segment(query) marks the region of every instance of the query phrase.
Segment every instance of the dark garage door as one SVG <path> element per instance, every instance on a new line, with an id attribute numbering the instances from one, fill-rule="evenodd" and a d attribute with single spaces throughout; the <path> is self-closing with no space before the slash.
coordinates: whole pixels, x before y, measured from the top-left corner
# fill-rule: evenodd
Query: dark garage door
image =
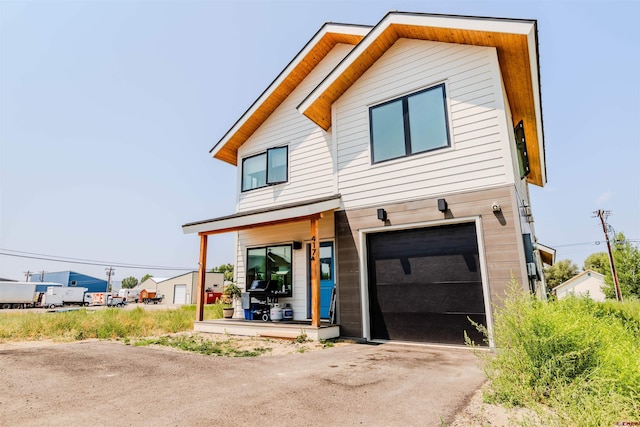
<path id="1" fill-rule="evenodd" d="M 475 223 L 465 223 L 452 225 L 371 234 L 367 235 L 371 339 L 376 339 L 455 344 L 464 344 L 464 330 L 477 343 L 482 343 L 482 337 L 467 318 L 486 326 L 486 320 L 478 252 Z"/>

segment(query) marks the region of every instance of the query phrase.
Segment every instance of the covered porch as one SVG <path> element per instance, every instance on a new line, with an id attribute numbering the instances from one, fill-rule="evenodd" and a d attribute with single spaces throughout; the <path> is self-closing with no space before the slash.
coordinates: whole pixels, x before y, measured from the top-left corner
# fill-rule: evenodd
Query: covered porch
<path id="1" fill-rule="evenodd" d="M 339 194 L 328 197 L 294 204 L 282 205 L 259 210 L 255 210 L 183 225 L 184 234 L 197 233 L 200 239 L 199 270 L 196 297 L 196 322 L 193 329 L 202 332 L 221 333 L 251 336 L 268 336 L 286 338 L 295 338 L 304 334 L 309 339 L 319 340 L 338 337 L 340 333 L 338 325 L 321 320 L 320 295 L 321 290 L 320 243 L 320 222 L 327 214 L 341 207 L 341 200 Z M 245 320 L 241 318 L 208 320 L 203 321 L 204 313 L 205 289 L 204 282 L 208 249 L 208 236 L 231 232 L 266 230 L 270 227 L 295 224 L 297 228 L 301 227 L 309 248 L 308 258 L 309 277 L 307 294 L 310 304 L 306 319 L 282 322 L 269 322 Z M 236 269 L 236 281 L 246 292 L 250 283 L 241 283 L 248 279 Z M 303 225 L 304 222 L 308 222 L 308 234 Z"/>

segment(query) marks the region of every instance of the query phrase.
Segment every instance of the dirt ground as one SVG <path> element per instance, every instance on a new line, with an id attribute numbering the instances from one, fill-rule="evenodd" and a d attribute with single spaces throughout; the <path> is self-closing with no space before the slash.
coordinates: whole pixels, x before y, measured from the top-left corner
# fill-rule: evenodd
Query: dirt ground
<path id="1" fill-rule="evenodd" d="M 237 426 L 252 425 L 307 426 L 326 425 L 487 426 L 511 426 L 515 415 L 495 405 L 482 404 L 481 391 L 485 378 L 473 353 L 465 349 L 398 345 L 394 344 L 368 345 L 343 342 L 330 347 L 314 342 L 299 343 L 286 340 L 234 337 L 245 350 L 257 347 L 272 348 L 262 356 L 251 358 L 232 358 L 200 355 L 159 346 L 137 347 L 120 342 L 91 340 L 71 343 L 54 343 L 49 341 L 6 343 L 0 345 L 0 425 L 65 426 L 69 425 L 122 426 L 154 425 L 163 426 Z M 228 340 L 228 335 L 197 334 L 212 340 Z"/>

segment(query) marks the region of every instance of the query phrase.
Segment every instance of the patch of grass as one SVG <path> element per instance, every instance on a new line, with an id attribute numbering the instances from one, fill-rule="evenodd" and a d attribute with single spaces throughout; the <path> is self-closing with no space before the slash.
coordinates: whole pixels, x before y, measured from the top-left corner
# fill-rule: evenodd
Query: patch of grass
<path id="1" fill-rule="evenodd" d="M 308 338 L 306 333 L 302 332 L 301 334 L 296 337 L 295 342 L 298 343 L 304 343 L 308 341 L 307 337 Z"/>
<path id="2" fill-rule="evenodd" d="M 482 353 L 486 363 L 485 370 L 492 384 L 485 396 L 485 401 L 513 406 L 523 406 L 536 410 L 546 425 L 572 425 L 589 426 L 614 425 L 618 422 L 640 420 L 640 301 L 598 303 L 585 298 L 571 298 L 549 302 L 539 301 L 513 284 L 502 306 L 495 310 L 493 339 L 497 348 L 495 354 Z"/>
<path id="3" fill-rule="evenodd" d="M 131 337 L 139 337 L 152 336 L 191 330 L 197 313 L 195 306 L 183 306 L 177 309 L 157 310 L 144 310 L 141 306 L 129 311 L 117 308 L 110 308 L 98 310 L 84 309 L 70 311 L 49 313 L 33 312 L 16 312 L 5 310 L 0 314 L 0 342 L 50 339 L 58 341 L 72 341 L 92 338 L 107 339 L 123 339 Z M 205 319 L 222 318 L 222 306 L 219 304 L 205 305 Z"/>
<path id="4" fill-rule="evenodd" d="M 329 348 L 334 347 L 335 342 L 333 341 L 335 340 L 327 339 L 321 339 L 320 338 L 319 343 L 322 344 L 323 348 Z"/>
<path id="5" fill-rule="evenodd" d="M 176 348 L 181 350 L 194 352 L 206 355 L 210 355 L 230 357 L 257 357 L 271 350 L 272 349 L 261 347 L 256 347 L 250 350 L 240 349 L 237 341 L 230 339 L 222 341 L 213 341 L 198 337 L 188 336 L 163 336 L 158 338 L 148 338 L 139 340 L 134 343 L 135 346 L 161 345 Z"/>

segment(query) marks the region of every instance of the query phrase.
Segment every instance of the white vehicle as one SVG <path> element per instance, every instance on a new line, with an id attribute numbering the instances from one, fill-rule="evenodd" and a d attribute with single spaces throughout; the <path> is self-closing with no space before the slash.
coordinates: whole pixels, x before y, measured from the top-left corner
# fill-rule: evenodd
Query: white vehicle
<path id="1" fill-rule="evenodd" d="M 32 307 L 35 305 L 38 296 L 35 291 L 36 289 L 36 282 L 0 282 L 0 308 L 5 309 L 13 308 L 14 309 Z"/>
<path id="2" fill-rule="evenodd" d="M 72 305 L 80 305 L 89 306 L 90 299 L 85 292 L 89 289 L 82 287 L 48 287 L 46 292 L 42 297 L 41 306 L 46 307 L 53 308 L 57 306 Z"/>
<path id="3" fill-rule="evenodd" d="M 119 290 L 118 295 L 119 297 L 123 297 L 124 298 L 126 302 L 138 302 L 140 294 L 140 289 L 124 289 L 124 288 Z"/>
<path id="4" fill-rule="evenodd" d="M 112 307 L 117 306 L 121 307 L 127 304 L 124 298 L 109 292 L 97 292 L 95 293 L 87 294 L 91 305 L 98 306 L 110 306 Z"/>

